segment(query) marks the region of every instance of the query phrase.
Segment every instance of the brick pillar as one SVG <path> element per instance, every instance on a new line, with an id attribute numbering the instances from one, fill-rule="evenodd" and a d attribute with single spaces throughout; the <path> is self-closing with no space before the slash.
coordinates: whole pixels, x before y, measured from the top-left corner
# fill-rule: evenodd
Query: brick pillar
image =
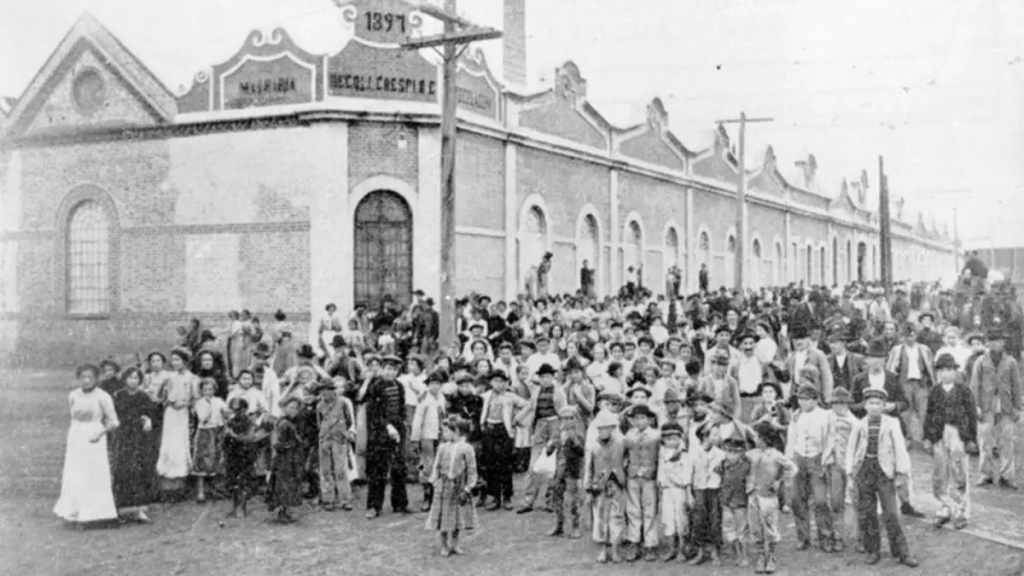
<path id="1" fill-rule="evenodd" d="M 509 84 L 522 86 L 526 84 L 527 65 L 526 42 L 526 17 L 525 8 L 526 0 L 504 0 L 503 38 L 503 76 Z"/>

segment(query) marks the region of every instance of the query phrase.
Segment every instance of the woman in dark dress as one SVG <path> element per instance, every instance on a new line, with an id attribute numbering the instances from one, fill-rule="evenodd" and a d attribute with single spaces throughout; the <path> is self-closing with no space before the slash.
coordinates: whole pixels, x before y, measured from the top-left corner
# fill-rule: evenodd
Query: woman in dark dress
<path id="1" fill-rule="evenodd" d="M 229 390 L 229 381 L 226 375 L 226 369 L 223 365 L 223 361 L 215 351 L 209 350 L 201 350 L 194 361 L 193 372 L 201 380 L 206 378 L 210 378 L 214 380 L 216 384 L 214 395 L 222 400 L 226 400 Z"/>
<path id="2" fill-rule="evenodd" d="M 131 367 L 125 370 L 121 378 L 123 386 L 113 397 L 115 410 L 121 420 L 121 426 L 113 436 L 112 463 L 112 489 L 119 516 L 134 519 L 140 522 L 149 523 L 146 506 L 155 501 L 158 493 L 156 466 L 159 453 L 160 435 L 154 432 L 153 422 L 157 418 L 158 407 L 141 387 L 143 376 L 139 368 Z"/>

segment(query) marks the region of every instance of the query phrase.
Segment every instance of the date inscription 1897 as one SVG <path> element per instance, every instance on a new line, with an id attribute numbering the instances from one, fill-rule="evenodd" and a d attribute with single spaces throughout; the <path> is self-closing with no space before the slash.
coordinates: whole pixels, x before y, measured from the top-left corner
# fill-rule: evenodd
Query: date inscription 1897
<path id="1" fill-rule="evenodd" d="M 404 34 L 406 33 L 406 16 L 401 14 L 393 14 L 388 12 L 370 11 L 365 12 L 365 21 L 367 30 L 370 31 L 384 33 L 390 33 L 393 31 Z"/>

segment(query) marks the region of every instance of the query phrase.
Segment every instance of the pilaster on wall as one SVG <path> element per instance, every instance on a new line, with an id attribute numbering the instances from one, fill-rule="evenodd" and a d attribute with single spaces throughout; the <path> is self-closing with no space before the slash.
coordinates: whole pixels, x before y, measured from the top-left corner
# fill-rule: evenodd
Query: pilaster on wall
<path id="1" fill-rule="evenodd" d="M 414 207 L 414 220 L 413 275 L 414 289 L 421 289 L 428 296 L 434 299 L 440 310 L 441 298 L 441 265 L 440 256 L 441 236 L 441 223 L 440 129 L 420 127 L 418 134 L 418 177 L 416 202 L 409 204 Z"/>
<path id="2" fill-rule="evenodd" d="M 693 215 L 694 205 L 694 193 L 693 189 L 688 187 L 686 190 L 686 211 L 685 230 L 683 234 L 684 241 L 686 245 L 686 256 L 687 264 L 684 272 L 685 276 L 683 285 L 687 293 L 695 292 L 699 289 L 697 275 L 697 252 L 699 245 L 697 238 L 698 233 L 694 225 Z"/>
<path id="3" fill-rule="evenodd" d="M 786 210 L 784 222 L 784 245 L 783 249 L 784 259 L 784 265 L 782 269 L 784 277 L 782 284 L 786 284 L 794 279 L 798 258 L 798 254 L 791 254 L 791 213 Z"/>
<path id="4" fill-rule="evenodd" d="M 504 298 L 510 302 L 515 300 L 518 290 L 517 258 L 518 212 L 516 204 L 517 194 L 517 180 L 516 176 L 517 156 L 516 144 L 509 142 L 505 142 L 505 180 L 504 184 L 505 216 L 505 275 Z"/>
<path id="5" fill-rule="evenodd" d="M 622 243 L 619 208 L 618 179 L 618 170 L 612 169 L 609 173 L 610 215 L 609 238 L 609 245 L 611 252 L 611 264 L 609 273 L 610 285 L 609 294 L 616 294 L 623 283 L 622 273 L 623 265 Z"/>
<path id="6" fill-rule="evenodd" d="M 333 302 L 337 305 L 341 314 L 346 315 L 352 310 L 353 302 L 352 278 L 353 254 L 352 222 L 349 218 L 350 206 L 348 157 L 349 151 L 348 125 L 343 123 L 324 124 L 309 127 L 309 137 L 314 143 L 309 150 L 319 150 L 324 157 L 318 164 L 323 174 L 312 180 L 321 184 L 310 190 L 310 265 L 311 277 L 310 293 L 311 303 L 310 342 L 316 342 L 317 318 L 324 314 L 326 305 Z"/>

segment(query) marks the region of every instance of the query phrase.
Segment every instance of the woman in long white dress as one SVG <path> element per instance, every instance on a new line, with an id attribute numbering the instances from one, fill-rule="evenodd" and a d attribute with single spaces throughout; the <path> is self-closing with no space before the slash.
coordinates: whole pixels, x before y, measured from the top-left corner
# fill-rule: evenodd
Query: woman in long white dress
<path id="1" fill-rule="evenodd" d="M 170 353 L 170 363 L 171 371 L 161 392 L 161 399 L 165 407 L 157 471 L 163 480 L 163 490 L 182 492 L 192 467 L 189 433 L 189 420 L 190 410 L 199 396 L 198 385 L 198 378 L 187 369 L 192 354 L 182 348 L 175 348 Z"/>
<path id="2" fill-rule="evenodd" d="M 81 386 L 70 393 L 69 398 L 71 421 L 67 438 L 67 445 L 60 497 L 53 510 L 56 515 L 70 522 L 87 522 L 116 519 L 118 515 L 114 501 L 107 443 L 107 433 L 117 428 L 119 424 L 112 398 L 104 391 L 96 387 L 99 371 L 95 365 L 87 364 L 76 369 L 76 376 Z"/>

